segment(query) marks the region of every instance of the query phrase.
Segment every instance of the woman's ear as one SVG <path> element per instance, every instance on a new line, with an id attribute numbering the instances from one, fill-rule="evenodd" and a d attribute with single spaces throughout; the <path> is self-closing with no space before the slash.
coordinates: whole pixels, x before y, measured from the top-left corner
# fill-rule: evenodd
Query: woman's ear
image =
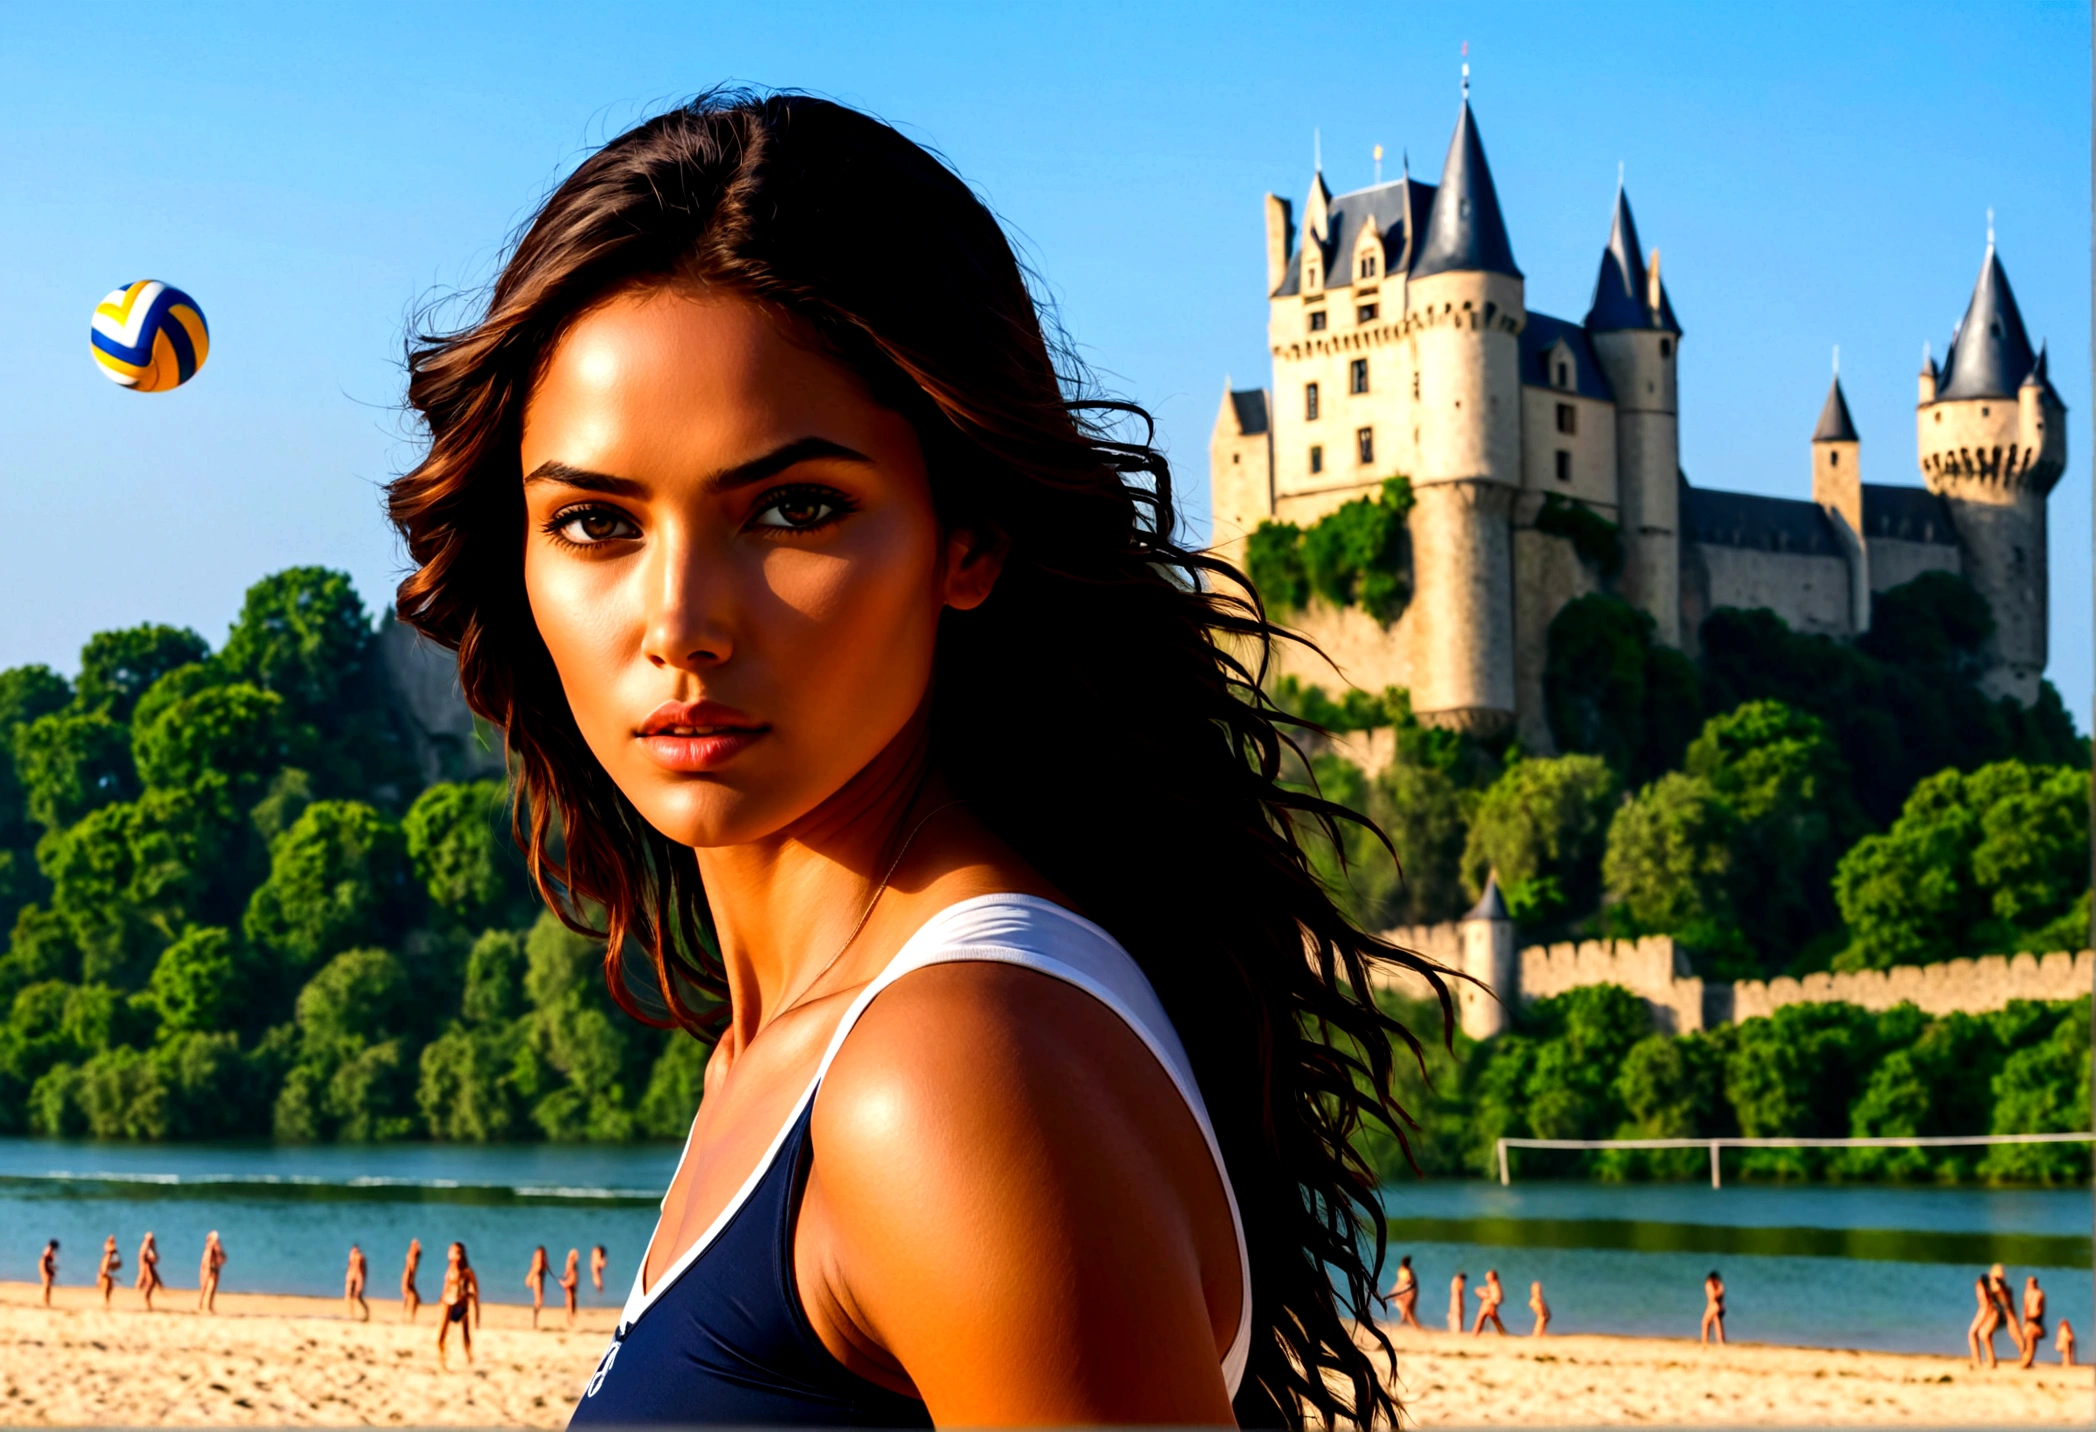
<path id="1" fill-rule="evenodd" d="M 987 600 L 1000 574 L 1010 548 L 1009 539 L 1001 532 L 955 527 L 947 536 L 943 600 L 945 605 L 957 610 L 972 610 Z"/>

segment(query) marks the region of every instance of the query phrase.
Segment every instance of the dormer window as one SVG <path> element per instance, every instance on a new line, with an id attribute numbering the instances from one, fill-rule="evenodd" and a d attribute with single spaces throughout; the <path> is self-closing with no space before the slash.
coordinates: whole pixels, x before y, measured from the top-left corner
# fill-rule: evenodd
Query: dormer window
<path id="1" fill-rule="evenodd" d="M 1555 386 L 1561 389 L 1567 389 L 1571 388 L 1570 369 L 1569 364 L 1561 361 L 1556 364 L 1555 375 Z"/>
<path id="2" fill-rule="evenodd" d="M 1360 256 L 1357 268 L 1357 277 L 1361 279 L 1368 279 L 1376 277 L 1378 272 L 1378 261 L 1374 253 L 1365 253 Z"/>

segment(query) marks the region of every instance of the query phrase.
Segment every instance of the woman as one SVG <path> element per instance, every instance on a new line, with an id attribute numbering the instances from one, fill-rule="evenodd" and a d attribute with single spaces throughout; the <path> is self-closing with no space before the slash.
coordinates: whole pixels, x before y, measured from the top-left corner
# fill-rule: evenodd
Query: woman
<path id="1" fill-rule="evenodd" d="M 1079 399 L 996 219 L 948 168 L 885 125 L 823 100 L 709 96 L 614 139 L 557 188 L 517 242 L 480 321 L 411 351 L 409 399 L 429 428 L 429 454 L 389 491 L 415 570 L 400 587 L 400 617 L 457 652 L 467 700 L 504 733 L 521 782 L 518 821 L 542 893 L 574 928 L 604 935 L 610 991 L 634 1013 L 714 1040 L 699 1110 L 614 1340 L 575 1413 L 576 1424 L 1393 1421 L 1388 1342 L 1374 1327 L 1383 1231 L 1374 1175 L 1348 1143 L 1366 1118 L 1401 1127 L 1391 1088 L 1394 1025 L 1368 997 L 1378 964 L 1433 969 L 1352 929 L 1313 874 L 1295 831 L 1348 817 L 1283 785 L 1281 718 L 1256 686 L 1275 633 L 1223 563 L 1180 546 L 1170 473 L 1129 405 Z"/>
<path id="2" fill-rule="evenodd" d="M 447 1251 L 447 1264 L 441 1295 L 436 1343 L 441 1366 L 448 1367 L 447 1334 L 453 1323 L 458 1326 L 467 1363 L 472 1364 L 472 1329 L 480 1320 L 477 1274 L 471 1269 L 464 1243 L 453 1241 Z"/>
<path id="3" fill-rule="evenodd" d="M 1419 1288 L 1409 1254 L 1400 1258 L 1391 1300 L 1398 1310 L 1400 1325 L 1424 1330 L 1415 1313 L 1419 1297 Z"/>
<path id="4" fill-rule="evenodd" d="M 1701 1343 L 1707 1344 L 1714 1341 L 1722 1346 L 1725 1342 L 1725 1287 L 1718 1270 L 1713 1269 L 1705 1279 L 1706 1306 L 1702 1318 L 1699 1339 Z"/>
<path id="5" fill-rule="evenodd" d="M 151 1312 L 154 1293 L 164 1287 L 164 1282 L 158 1272 L 159 1257 L 155 1235 L 152 1231 L 146 1231 L 137 1253 L 138 1267 L 135 1280 L 135 1287 L 142 1292 L 146 1310 Z"/>
<path id="6" fill-rule="evenodd" d="M 229 1258 L 217 1230 L 213 1229 L 208 1232 L 199 1267 L 199 1311 L 215 1315 L 215 1302 L 223 1267 Z"/>
<path id="7" fill-rule="evenodd" d="M 579 1264 L 580 1258 L 579 1249 L 571 1248 L 567 1255 L 563 1270 L 558 1279 L 564 1300 L 566 1327 L 573 1329 L 577 1308 L 577 1301 L 580 1278 Z"/>
<path id="8" fill-rule="evenodd" d="M 115 1274 L 122 1269 L 123 1264 L 115 1235 L 108 1235 L 98 1265 L 96 1285 L 104 1299 L 105 1311 L 110 1306 L 116 1281 Z"/>
<path id="9" fill-rule="evenodd" d="M 411 1238 L 405 1258 L 401 1280 L 401 1293 L 403 1320 L 410 1323 L 414 1322 L 421 1302 L 417 1280 L 421 1255 L 421 1246 L 418 1238 Z"/>
<path id="10" fill-rule="evenodd" d="M 1983 1275 L 1975 1279 L 1974 1286 L 1976 1301 L 1975 1316 L 1968 1328 L 1968 1344 L 1971 1367 L 1980 1368 L 1984 1356 L 1984 1366 L 1991 1369 L 1997 1365 L 1993 1342 L 1994 1336 L 2000 1325 L 2001 1315 L 1991 1292 L 1988 1278 Z"/>
<path id="11" fill-rule="evenodd" d="M 532 1300 L 532 1328 L 537 1329 L 544 1302 L 544 1283 L 549 1271 L 548 1255 L 543 1244 L 535 1248 L 524 1282 Z"/>
<path id="12" fill-rule="evenodd" d="M 1551 1315 L 1540 1281 L 1532 1281 L 1530 1298 L 1528 1304 L 1534 1318 L 1532 1336 L 1541 1337 L 1546 1335 Z"/>

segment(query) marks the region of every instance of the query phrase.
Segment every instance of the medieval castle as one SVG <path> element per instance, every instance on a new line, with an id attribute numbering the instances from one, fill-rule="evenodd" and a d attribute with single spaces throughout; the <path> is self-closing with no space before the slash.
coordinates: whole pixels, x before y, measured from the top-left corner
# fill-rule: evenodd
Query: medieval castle
<path id="1" fill-rule="evenodd" d="M 1679 467 L 1677 369 L 1682 332 L 1660 277 L 1659 253 L 1643 254 L 1626 195 L 1619 191 L 1590 311 L 1577 323 L 1530 310 L 1466 91 L 1438 187 L 1404 178 L 1335 197 L 1316 174 L 1298 226 L 1286 199 L 1265 199 L 1272 388 L 1226 391 L 1210 448 L 1215 545 L 1242 564 L 1246 539 L 1265 521 L 1307 525 L 1401 473 L 1411 480 L 1409 604 L 1387 627 L 1361 609 L 1317 603 L 1292 617 L 1357 688 L 1406 687 L 1422 721 L 1486 734 L 1513 728 L 1529 750 L 1553 750 L 1542 695 L 1549 624 L 1566 602 L 1608 585 L 1608 576 L 1537 515 L 1573 502 L 1616 526 L 1624 559 L 1614 588 L 1653 619 L 1656 639 L 1693 653 L 1703 617 L 1716 607 L 1770 608 L 1797 630 L 1851 638 L 1869 628 L 1872 596 L 1934 569 L 1961 574 L 1989 601 L 1996 623 L 1984 688 L 2032 703 L 2047 660 L 2047 497 L 2066 462 L 2064 407 L 2029 339 L 1991 238 L 1971 300 L 1939 367 L 1924 358 L 1916 416 L 1922 488 L 1862 483 L 1859 444 L 1837 376 L 1813 434 L 1810 501 L 1692 488 Z M 1329 683 L 1330 670 L 1292 646 L 1281 653 L 1282 671 Z"/>

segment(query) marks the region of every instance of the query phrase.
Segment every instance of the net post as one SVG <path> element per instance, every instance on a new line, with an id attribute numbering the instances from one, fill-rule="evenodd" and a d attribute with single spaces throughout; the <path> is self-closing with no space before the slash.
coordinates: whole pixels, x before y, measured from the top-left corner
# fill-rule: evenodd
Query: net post
<path id="1" fill-rule="evenodd" d="M 1709 1145 L 1711 1185 L 1713 1189 L 1721 1188 L 1720 1142 L 1714 1138 Z"/>
<path id="2" fill-rule="evenodd" d="M 1500 1180 L 1501 1186 L 1508 1186 L 1510 1182 L 1507 1144 L 1505 1138 L 1500 1138 L 1497 1142 L 1497 1154 Z"/>

